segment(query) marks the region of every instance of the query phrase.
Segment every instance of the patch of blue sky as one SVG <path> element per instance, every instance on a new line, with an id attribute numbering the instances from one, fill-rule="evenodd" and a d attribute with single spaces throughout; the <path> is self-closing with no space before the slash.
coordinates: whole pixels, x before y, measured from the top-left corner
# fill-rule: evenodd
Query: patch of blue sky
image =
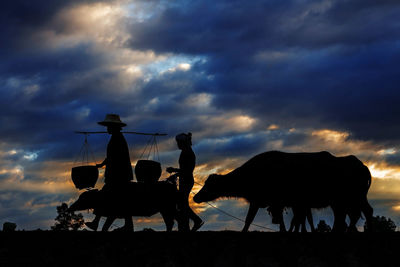
<path id="1" fill-rule="evenodd" d="M 165 59 L 153 62 L 143 67 L 145 71 L 154 75 L 157 75 L 162 74 L 168 71 L 176 70 L 176 68 L 183 64 L 192 66 L 197 63 L 204 63 L 207 61 L 206 57 L 202 56 L 198 56 L 176 55 L 170 55 L 172 56 L 167 56 Z"/>
<path id="2" fill-rule="evenodd" d="M 140 23 L 150 19 L 159 14 L 164 10 L 170 5 L 170 1 L 136 1 L 134 2 L 130 2 L 125 5 L 125 9 L 127 10 L 127 16 L 135 22 L 139 22 Z"/>
<path id="3" fill-rule="evenodd" d="M 23 157 L 25 157 L 23 158 L 30 161 L 34 161 L 36 158 L 37 160 L 38 154 L 39 153 L 33 152 L 26 152 Z"/>

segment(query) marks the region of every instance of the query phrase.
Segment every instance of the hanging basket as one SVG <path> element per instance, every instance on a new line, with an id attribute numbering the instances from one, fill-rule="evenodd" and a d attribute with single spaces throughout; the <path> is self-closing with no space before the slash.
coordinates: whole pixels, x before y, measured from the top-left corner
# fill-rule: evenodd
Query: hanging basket
<path id="1" fill-rule="evenodd" d="M 95 166 L 86 165 L 88 166 L 81 166 L 73 167 L 71 171 L 71 176 L 72 180 L 75 185 L 76 188 L 80 189 L 89 188 L 93 188 L 95 185 L 97 181 L 99 175 L 98 168 Z"/>
<path id="2" fill-rule="evenodd" d="M 71 171 L 71 177 L 74 184 L 77 189 L 92 188 L 94 187 L 97 181 L 99 174 L 98 168 L 94 165 L 89 165 L 89 154 L 91 154 L 93 159 L 94 164 L 96 164 L 95 161 L 94 156 L 90 149 L 89 144 L 87 139 L 88 135 L 86 132 L 84 142 L 79 153 L 78 157 L 82 156 L 82 165 L 73 167 Z M 76 159 L 74 165 L 77 161 Z M 86 161 L 86 165 L 84 165 L 85 163 Z"/>
<path id="3" fill-rule="evenodd" d="M 138 182 L 152 183 L 157 182 L 160 177 L 162 172 L 161 165 L 159 162 L 151 160 L 139 160 L 136 165 L 135 168 L 135 175 Z"/>

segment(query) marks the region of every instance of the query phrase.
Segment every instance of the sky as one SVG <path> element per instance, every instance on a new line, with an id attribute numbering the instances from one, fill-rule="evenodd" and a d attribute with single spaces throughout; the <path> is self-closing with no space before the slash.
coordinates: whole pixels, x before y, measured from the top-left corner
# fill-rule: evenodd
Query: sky
<path id="1" fill-rule="evenodd" d="M 179 152 L 173 137 L 182 132 L 191 132 L 193 136 L 193 149 L 197 157 L 195 179 L 201 185 L 211 173 L 224 174 L 238 167 L 253 156 L 264 151 L 313 152 L 325 150 L 337 156 L 355 155 L 370 169 L 373 178 L 368 197 L 376 215 L 389 217 L 400 227 L 400 91 L 398 87 L 400 80 L 400 22 L 400 2 L 396 0 L 290 0 L 218 1 L 146 0 L 75 1 L 47 0 L 35 1 L 13 0 L 2 4 L 0 16 L 0 224 L 7 221 L 17 223 L 17 229 L 50 229 L 57 214 L 55 208 L 63 202 L 70 204 L 83 192 L 75 188 L 70 177 L 71 168 L 81 164 L 78 154 L 85 138 L 73 131 L 104 131 L 98 123 L 109 113 L 119 114 L 128 131 L 168 133 L 158 139 L 159 160 L 164 170 L 162 178 L 166 178 L 165 167 L 178 165 Z M 202 230 L 240 230 L 244 223 L 222 213 L 206 204 L 196 204 L 191 202 L 192 206 L 206 222 Z M 144 159 L 148 136 L 126 135 L 133 168 L 139 159 Z M 211 204 L 243 220 L 249 205 L 241 199 L 217 200 Z M 88 136 L 93 163 L 104 160 L 108 137 L 106 133 Z M 150 218 L 134 217 L 135 229 L 151 228 L 165 230 L 161 217 L 156 215 Z M 255 220 L 256 224 L 277 230 L 266 210 L 260 210 Z M 313 212 L 316 224 L 321 218 L 332 223 L 332 213 L 329 208 Z M 93 218 L 91 213 L 82 211 L 86 220 Z M 102 188 L 102 171 L 96 188 Z M 267 229 L 253 226 L 249 230 L 265 231 Z M 286 210 L 285 219 L 290 220 L 291 210 Z M 192 191 L 196 192 L 202 187 L 196 184 Z"/>

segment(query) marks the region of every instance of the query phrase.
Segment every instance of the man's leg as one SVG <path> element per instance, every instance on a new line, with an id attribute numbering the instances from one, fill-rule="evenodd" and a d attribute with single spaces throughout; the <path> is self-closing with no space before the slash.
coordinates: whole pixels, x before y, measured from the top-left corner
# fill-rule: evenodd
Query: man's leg
<path id="1" fill-rule="evenodd" d="M 100 215 L 96 215 L 95 219 L 91 222 L 89 222 L 85 223 L 86 226 L 91 229 L 95 231 L 97 231 L 97 230 L 101 217 Z"/>
<path id="2" fill-rule="evenodd" d="M 122 228 L 127 231 L 133 231 L 134 229 L 133 223 L 132 216 L 126 216 L 125 219 L 125 223 L 123 227 Z"/>

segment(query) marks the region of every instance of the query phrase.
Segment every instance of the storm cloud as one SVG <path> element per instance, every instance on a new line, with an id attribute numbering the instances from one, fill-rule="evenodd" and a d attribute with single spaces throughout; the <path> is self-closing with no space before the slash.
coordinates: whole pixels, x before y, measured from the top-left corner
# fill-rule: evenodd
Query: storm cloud
<path id="1" fill-rule="evenodd" d="M 171 5 L 147 21 L 132 25 L 132 36 L 129 43 L 132 48 L 149 49 L 163 53 L 180 53 L 203 56 L 208 60 L 198 68 L 213 81 L 203 84 L 203 90 L 214 95 L 213 105 L 223 110 L 240 109 L 255 117 L 292 127 L 329 127 L 349 131 L 357 138 L 385 142 L 398 141 L 399 129 L 396 122 L 399 112 L 396 85 L 400 76 L 396 65 L 399 59 L 398 36 L 399 25 L 392 20 L 400 13 L 399 4 L 394 1 L 300 1 L 253 1 L 250 5 L 239 1 L 219 1 L 215 4 L 208 1 L 195 1 L 190 5 Z M 380 125 L 375 131 L 371 125 Z"/>

